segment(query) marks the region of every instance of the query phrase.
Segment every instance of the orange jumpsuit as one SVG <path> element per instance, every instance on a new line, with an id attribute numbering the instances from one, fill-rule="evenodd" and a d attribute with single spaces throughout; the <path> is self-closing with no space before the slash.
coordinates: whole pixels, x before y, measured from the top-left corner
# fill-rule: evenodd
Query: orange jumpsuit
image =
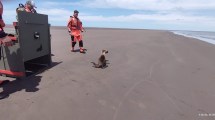
<path id="1" fill-rule="evenodd" d="M 9 38 L 6 32 L 5 34 L 3 27 L 4 29 L 5 25 L 3 18 L 2 20 L 3 9 L 3 5 L 1 1 L 0 2 L 0 44 L 4 44 L 4 46 L 11 46 L 12 45 L 12 41 L 10 37 Z"/>
<path id="2" fill-rule="evenodd" d="M 3 10 L 3 6 L 1 2 L 0 3 L 0 38 L 2 38 L 8 35 L 4 32 L 3 27 L 5 27 L 5 24 L 2 18 Z M 1 39 L 1 41 L 2 41 L 2 40 Z"/>
<path id="3" fill-rule="evenodd" d="M 29 9 L 26 5 L 25 10 L 26 12 L 35 13 L 37 13 L 35 9 Z"/>
<path id="4" fill-rule="evenodd" d="M 74 41 L 76 42 L 77 41 L 81 41 L 83 37 L 82 36 L 81 32 L 83 31 L 82 23 L 79 19 L 74 17 L 73 15 L 71 18 L 70 16 L 70 18 L 67 25 L 68 29 L 69 30 L 71 35 L 74 36 Z"/>
<path id="5" fill-rule="evenodd" d="M 31 10 L 26 7 L 25 8 L 26 13 L 27 12 L 31 12 Z"/>

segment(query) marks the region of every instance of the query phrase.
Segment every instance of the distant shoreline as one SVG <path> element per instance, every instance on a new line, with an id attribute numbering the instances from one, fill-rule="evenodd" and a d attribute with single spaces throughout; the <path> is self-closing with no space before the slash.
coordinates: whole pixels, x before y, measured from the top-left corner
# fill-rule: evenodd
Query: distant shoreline
<path id="1" fill-rule="evenodd" d="M 215 45 L 215 39 L 214 41 L 215 36 L 215 32 L 199 31 L 195 31 L 179 30 L 161 30 L 145 29 L 138 29 L 122 28 L 110 28 L 94 27 L 85 27 L 86 30 L 120 30 L 131 31 L 129 30 L 136 31 L 146 30 L 149 31 L 163 31 L 170 32 L 176 35 L 180 35 L 185 37 L 192 38 L 202 41 Z M 50 29 L 53 30 L 67 30 L 67 27 L 65 26 L 51 26 Z M 214 38 L 213 36 L 212 39 L 208 38 L 206 37 L 208 36 L 204 36 L 204 35 L 200 37 L 198 37 L 198 34 L 202 33 L 200 34 L 205 33 L 213 33 Z M 6 28 L 12 29 L 13 27 L 13 25 L 6 25 L 5 29 Z M 189 33 L 197 33 L 196 35 L 194 34 L 195 35 L 183 34 L 187 32 Z"/>
<path id="2" fill-rule="evenodd" d="M 125 30 L 154 30 L 152 29 L 141 29 L 127 28 L 112 28 L 98 27 L 84 27 L 87 29 L 109 29 L 113 30 L 111 29 Z M 51 26 L 51 28 L 64 29 L 68 28 L 65 26 Z M 14 26 L 12 24 L 8 24 L 7 23 L 6 28 L 11 28 Z M 167 30 L 162 30 L 165 31 L 169 31 Z"/>

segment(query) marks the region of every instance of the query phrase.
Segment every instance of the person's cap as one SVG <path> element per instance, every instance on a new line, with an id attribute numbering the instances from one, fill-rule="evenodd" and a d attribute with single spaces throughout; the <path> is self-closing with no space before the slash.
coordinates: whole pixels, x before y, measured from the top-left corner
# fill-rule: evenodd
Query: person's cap
<path id="1" fill-rule="evenodd" d="M 79 13 L 79 11 L 78 10 L 74 10 L 74 13 Z"/>
<path id="2" fill-rule="evenodd" d="M 37 8 L 33 0 L 27 0 L 26 3 L 26 4 L 31 6 L 35 8 Z"/>

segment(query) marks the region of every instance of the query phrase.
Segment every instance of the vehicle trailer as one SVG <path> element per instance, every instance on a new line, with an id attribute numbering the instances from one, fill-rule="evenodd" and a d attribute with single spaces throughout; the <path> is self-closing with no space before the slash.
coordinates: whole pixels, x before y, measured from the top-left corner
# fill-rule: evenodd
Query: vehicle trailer
<path id="1" fill-rule="evenodd" d="M 48 22 L 48 16 L 46 15 L 29 13 L 21 11 L 17 13 L 17 18 L 18 22 L 14 22 L 13 25 L 15 29 L 15 35 L 10 38 L 12 39 L 14 44 L 11 46 L 1 46 L 1 50 L 0 71 L 0 75 L 8 77 L 23 78 L 24 78 L 32 74 L 36 73 L 42 69 L 51 65 L 51 44 L 50 25 Z"/>

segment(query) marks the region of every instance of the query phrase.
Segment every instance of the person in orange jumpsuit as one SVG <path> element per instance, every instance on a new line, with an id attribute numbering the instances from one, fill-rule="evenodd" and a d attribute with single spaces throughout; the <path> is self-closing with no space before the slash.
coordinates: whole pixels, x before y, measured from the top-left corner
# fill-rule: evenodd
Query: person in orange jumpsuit
<path id="1" fill-rule="evenodd" d="M 26 12 L 37 13 L 35 9 L 33 8 L 36 8 L 35 3 L 31 0 L 27 0 L 25 6 L 25 10 Z"/>
<path id="2" fill-rule="evenodd" d="M 77 40 L 79 42 L 80 52 L 81 53 L 85 53 L 85 50 L 83 48 L 83 41 L 81 32 L 83 32 L 83 30 L 82 23 L 78 17 L 78 13 L 80 13 L 76 10 L 75 9 L 73 16 L 71 16 L 69 20 L 67 25 L 69 33 L 70 33 L 71 37 L 71 47 L 72 45 L 71 51 L 73 52 L 75 51 L 74 48 L 76 44 Z"/>
<path id="3" fill-rule="evenodd" d="M 2 29 L 6 26 L 5 25 L 4 21 L 2 17 L 3 13 L 3 5 L 1 1 L 0 2 L 0 46 L 1 44 L 0 48 L 0 52 L 1 54 L 2 45 L 6 46 L 10 46 L 12 45 L 12 41 L 4 31 L 4 29 Z M 0 80 L 0 86 L 2 86 L 10 82 L 9 80 Z M 3 93 L 5 92 L 1 92 L 0 95 L 0 99 L 3 99 L 9 96 L 10 95 Z M 0 55 L 0 59 L 1 61 L 1 57 Z"/>

